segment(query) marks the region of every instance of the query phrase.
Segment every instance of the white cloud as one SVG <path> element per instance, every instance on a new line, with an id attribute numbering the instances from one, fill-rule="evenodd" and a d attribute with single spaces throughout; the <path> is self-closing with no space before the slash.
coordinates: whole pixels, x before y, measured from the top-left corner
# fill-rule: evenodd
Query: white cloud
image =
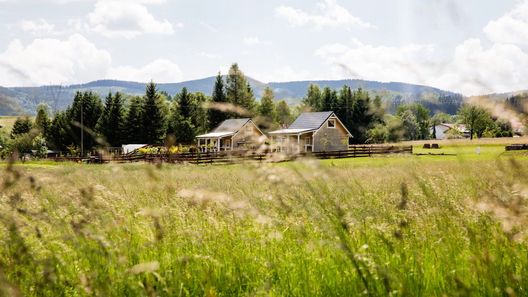
<path id="1" fill-rule="evenodd" d="M 203 51 L 199 53 L 198 52 L 198 56 L 203 57 L 209 59 L 216 59 L 221 58 L 221 55 L 213 53 L 207 52 L 203 52 Z"/>
<path id="2" fill-rule="evenodd" d="M 115 79 L 132 81 L 145 82 L 152 80 L 158 83 L 163 83 L 181 81 L 182 77 L 182 73 L 178 65 L 169 60 L 163 59 L 158 59 L 142 67 L 123 66 L 111 68 L 108 72 L 107 77 L 109 79 Z"/>
<path id="3" fill-rule="evenodd" d="M 34 20 L 23 20 L 17 23 L 17 27 L 21 29 L 22 31 L 31 33 L 35 35 L 48 35 L 55 34 L 55 25 L 49 23 L 44 19 L 40 18 L 42 19 Z"/>
<path id="4" fill-rule="evenodd" d="M 484 31 L 490 40 L 497 43 L 509 43 L 524 46 L 528 46 L 528 1 L 524 1 L 518 5 L 511 11 L 496 20 L 489 22 L 484 29 Z"/>
<path id="5" fill-rule="evenodd" d="M 244 44 L 248 46 L 266 45 L 270 45 L 273 43 L 270 41 L 262 40 L 257 37 L 253 36 L 251 37 L 247 37 L 243 39 Z"/>
<path id="6" fill-rule="evenodd" d="M 528 84 L 528 55 L 515 45 L 501 44 L 495 44 L 488 48 L 484 47 L 479 39 L 468 39 L 455 48 L 452 58 L 444 62 L 440 62 L 435 59 L 435 49 L 428 45 L 413 45 L 401 47 L 389 47 L 368 45 L 355 41 L 353 45 L 333 44 L 324 46 L 316 51 L 316 55 L 320 57 L 333 66 L 337 76 L 344 76 L 371 80 L 392 81 L 399 81 L 429 85 L 462 93 L 466 95 L 476 95 L 494 92 L 506 92 L 517 89 L 525 89 Z"/>
<path id="7" fill-rule="evenodd" d="M 27 85 L 43 85 L 53 83 L 77 83 L 97 79 L 105 75 L 106 71 L 111 63 L 111 56 L 107 51 L 98 49 L 95 45 L 79 34 L 74 34 L 65 40 L 51 39 L 36 39 L 25 46 L 20 40 L 15 40 L 10 42 L 6 50 L 0 54 L 0 81 L 4 86 Z"/>
<path id="8" fill-rule="evenodd" d="M 44 2 L 58 4 L 65 4 L 83 2 L 93 2 L 102 1 L 100 0 L 39 0 L 40 2 Z M 124 3 L 128 3 L 132 2 L 134 3 L 149 4 L 163 4 L 167 2 L 166 0 L 111 0 L 114 1 L 120 1 Z M 22 3 L 35 1 L 33 0 L 0 0 L 0 3 L 4 3 L 17 2 Z"/>
<path id="9" fill-rule="evenodd" d="M 352 15 L 347 9 L 339 5 L 336 0 L 324 0 L 318 4 L 319 10 L 318 14 L 311 14 L 302 10 L 283 5 L 276 8 L 275 12 L 277 16 L 284 18 L 291 24 L 295 26 L 299 26 L 312 25 L 319 29 L 326 27 L 336 28 L 341 27 L 348 28 L 360 26 L 359 27 L 371 28 L 374 26 L 369 23 L 364 21 L 357 17 Z"/>
<path id="10" fill-rule="evenodd" d="M 107 37 L 121 37 L 131 39 L 146 33 L 163 34 L 174 34 L 174 27 L 180 28 L 184 25 L 180 23 L 173 25 L 166 19 L 159 21 L 153 16 L 143 4 L 146 0 L 126 1 L 121 0 L 119 1 L 113 0 L 111 1 L 98 1 L 95 5 L 95 10 L 88 15 L 88 24 L 92 30 Z M 149 0 L 148 3 L 160 3 L 160 1 Z"/>
<path id="11" fill-rule="evenodd" d="M 303 71 L 295 69 L 290 66 L 282 66 L 284 67 L 274 68 L 271 73 L 256 74 L 255 77 L 264 82 L 284 82 L 306 80 L 311 80 L 315 78 L 307 71 Z"/>

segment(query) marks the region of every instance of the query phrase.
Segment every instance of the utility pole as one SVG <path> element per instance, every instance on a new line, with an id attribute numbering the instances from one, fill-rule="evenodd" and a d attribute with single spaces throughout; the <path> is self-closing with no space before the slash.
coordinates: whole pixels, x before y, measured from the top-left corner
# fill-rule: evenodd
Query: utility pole
<path id="1" fill-rule="evenodd" d="M 81 125 L 80 129 L 81 133 L 81 158 L 84 157 L 84 131 L 83 114 L 83 108 L 84 98 L 82 98 L 81 101 Z"/>

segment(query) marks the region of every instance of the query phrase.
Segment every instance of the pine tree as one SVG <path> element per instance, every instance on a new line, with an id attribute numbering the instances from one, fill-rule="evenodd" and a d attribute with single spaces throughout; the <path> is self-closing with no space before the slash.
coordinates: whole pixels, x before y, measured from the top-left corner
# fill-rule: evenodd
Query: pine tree
<path id="1" fill-rule="evenodd" d="M 65 150 L 68 145 L 74 144 L 73 137 L 72 139 L 71 125 L 69 122 L 65 111 L 56 113 L 52 121 L 51 122 L 49 132 L 47 138 L 48 144 L 52 148 L 58 150 Z"/>
<path id="2" fill-rule="evenodd" d="M 226 81 L 226 95 L 229 102 L 244 109 L 250 113 L 252 112 L 255 104 L 255 100 L 250 86 L 245 77 L 242 71 L 239 69 L 238 64 L 234 63 L 231 67 L 228 74 Z M 237 115 L 232 115 L 232 117 L 237 117 Z"/>
<path id="3" fill-rule="evenodd" d="M 124 131 L 123 140 L 131 144 L 146 144 L 143 139 L 141 134 L 143 130 L 143 116 L 142 118 L 143 110 L 143 98 L 139 97 L 133 97 L 130 102 L 125 118 L 123 130 Z"/>
<path id="4" fill-rule="evenodd" d="M 310 107 L 312 111 L 322 111 L 321 108 L 321 100 L 322 96 L 321 91 L 318 85 L 314 84 L 310 84 L 309 88 L 308 89 L 307 94 L 303 100 L 303 103 L 309 107 Z"/>
<path id="5" fill-rule="evenodd" d="M 333 110 L 337 105 L 337 95 L 336 91 L 329 88 L 330 87 L 326 87 L 323 89 L 320 108 L 320 111 L 333 111 Z"/>
<path id="6" fill-rule="evenodd" d="M 193 94 L 195 106 L 195 113 L 193 119 L 193 125 L 195 126 L 195 130 L 196 134 L 200 134 L 205 133 L 208 129 L 209 125 L 208 120 L 208 111 L 206 108 L 210 100 L 206 95 L 200 92 L 198 92 Z"/>
<path id="7" fill-rule="evenodd" d="M 229 102 L 226 96 L 223 77 L 219 72 L 216 79 L 212 96 L 211 101 L 212 107 L 208 111 L 209 130 L 215 129 L 218 125 L 229 117 L 229 114 L 223 111 L 219 110 L 219 107 Z"/>
<path id="8" fill-rule="evenodd" d="M 273 120 L 275 117 L 275 112 L 274 95 L 272 89 L 268 87 L 265 88 L 265 89 L 258 108 L 258 112 L 261 117 L 263 117 L 269 121 Z"/>
<path id="9" fill-rule="evenodd" d="M 121 95 L 118 91 L 114 96 L 110 92 L 106 98 L 104 110 L 98 122 L 97 127 L 97 132 L 101 134 L 104 138 L 109 146 L 114 147 L 122 146 L 121 145 L 123 142 L 123 133 L 124 115 L 123 100 Z"/>
<path id="10" fill-rule="evenodd" d="M 15 122 L 11 131 L 11 138 L 14 138 L 19 135 L 29 133 L 31 130 L 33 125 L 30 118 L 26 116 L 27 117 L 21 117 L 17 118 Z"/>
<path id="11" fill-rule="evenodd" d="M 283 100 L 282 100 L 277 103 L 276 112 L 276 122 L 277 122 L 282 126 L 286 126 L 290 124 L 292 119 L 291 112 L 289 107 L 287 103 Z"/>
<path id="12" fill-rule="evenodd" d="M 186 87 L 184 87 L 181 92 L 175 96 L 179 111 L 179 115 L 185 119 L 192 119 L 194 116 L 196 112 L 197 107 L 193 97 L 193 94 L 189 93 Z"/>
<path id="13" fill-rule="evenodd" d="M 158 144 L 163 141 L 167 129 L 166 116 L 166 108 L 165 103 L 157 90 L 157 86 L 153 81 L 146 85 L 146 92 L 143 103 L 142 122 L 143 124 L 142 135 L 144 143 L 149 144 Z"/>
<path id="14" fill-rule="evenodd" d="M 51 121 L 49 117 L 49 107 L 45 104 L 39 104 L 37 107 L 37 113 L 34 124 L 36 129 L 46 137 L 48 135 L 51 122 Z"/>
<path id="15" fill-rule="evenodd" d="M 353 99 L 352 92 L 351 88 L 345 85 L 339 92 L 338 101 L 338 106 L 334 108 L 334 111 L 338 117 L 343 123 L 347 128 L 347 129 L 353 125 L 353 119 L 351 116 L 351 112 L 353 108 Z"/>
<path id="16" fill-rule="evenodd" d="M 92 148 L 96 145 L 96 141 L 95 128 L 102 113 L 103 107 L 102 103 L 98 95 L 90 91 L 85 93 L 77 92 L 72 105 L 66 112 L 67 118 L 71 125 L 71 130 L 75 145 L 81 147 L 81 135 L 83 139 L 83 146 L 86 151 Z M 81 134 L 81 128 L 83 130 Z"/>

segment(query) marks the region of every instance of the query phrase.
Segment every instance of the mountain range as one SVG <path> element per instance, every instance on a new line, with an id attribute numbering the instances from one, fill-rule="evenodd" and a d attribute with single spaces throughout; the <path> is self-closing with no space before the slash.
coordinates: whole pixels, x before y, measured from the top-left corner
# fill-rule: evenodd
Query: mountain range
<path id="1" fill-rule="evenodd" d="M 453 113 L 463 101 L 463 96 L 449 91 L 427 86 L 396 82 L 383 82 L 360 80 L 333 80 L 278 82 L 264 83 L 254 79 L 247 78 L 258 100 L 265 87 L 269 87 L 273 89 L 277 100 L 284 99 L 290 104 L 299 103 L 305 95 L 309 84 L 318 84 L 321 88 L 326 87 L 337 89 L 347 85 L 353 89 L 362 88 L 368 91 L 372 96 L 380 95 L 389 108 L 402 103 L 422 102 L 432 110 L 436 110 Z M 55 110 L 61 110 L 71 104 L 75 92 L 89 90 L 96 92 L 102 97 L 106 96 L 109 92 L 120 92 L 131 95 L 142 95 L 145 91 L 145 83 L 114 80 L 99 80 L 87 83 L 65 86 L 13 87 L 5 88 L 0 86 L 0 115 L 34 114 L 36 107 L 39 103 L 45 103 Z M 174 95 L 179 92 L 185 87 L 191 92 L 202 92 L 208 95 L 212 93 L 215 77 L 208 77 L 200 79 L 176 83 L 163 83 L 157 84 L 159 90 Z"/>

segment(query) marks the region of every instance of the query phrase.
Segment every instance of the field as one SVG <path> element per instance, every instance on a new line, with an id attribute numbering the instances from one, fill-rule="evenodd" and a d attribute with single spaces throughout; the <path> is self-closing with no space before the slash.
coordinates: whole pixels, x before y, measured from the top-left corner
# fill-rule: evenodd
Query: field
<path id="1" fill-rule="evenodd" d="M 10 133 L 13 126 L 17 118 L 18 117 L 10 116 L 0 116 L 0 131 L 2 131 L 8 134 Z"/>
<path id="2" fill-rule="evenodd" d="M 528 248 L 526 239 L 528 222 L 528 156 L 524 153 L 504 153 L 504 142 L 484 142 L 475 144 L 461 143 L 442 143 L 443 148 L 437 151 L 415 149 L 419 153 L 443 153 L 448 155 L 398 156 L 318 161 L 312 160 L 274 164 L 248 164 L 220 166 L 122 164 L 97 165 L 39 162 L 11 165 L 3 164 L 0 218 L 0 295 L 51 296 L 378 296 L 528 296 Z"/>

